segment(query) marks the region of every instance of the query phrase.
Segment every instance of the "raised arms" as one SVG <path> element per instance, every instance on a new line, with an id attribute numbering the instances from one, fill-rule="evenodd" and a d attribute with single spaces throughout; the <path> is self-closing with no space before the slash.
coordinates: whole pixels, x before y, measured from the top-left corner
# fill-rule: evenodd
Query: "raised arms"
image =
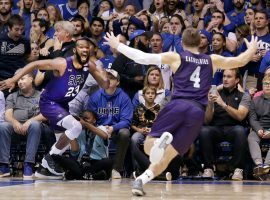
<path id="1" fill-rule="evenodd" d="M 105 43 L 109 45 L 113 48 L 117 49 L 118 51 L 126 56 L 131 59 L 140 64 L 151 65 L 149 64 L 157 65 L 164 64 L 168 64 L 172 69 L 174 73 L 178 68 L 180 66 L 181 62 L 180 56 L 176 53 L 172 52 L 169 52 L 158 54 L 145 53 L 141 51 L 127 46 L 119 42 L 119 36 L 115 37 L 113 33 L 109 34 L 108 32 L 104 38 L 107 42 Z"/>
<path id="2" fill-rule="evenodd" d="M 252 58 L 252 56 L 256 53 L 258 45 L 258 38 L 253 36 L 252 37 L 250 42 L 249 42 L 245 39 L 244 39 L 247 46 L 247 50 L 236 57 L 225 57 L 214 54 L 211 55 L 211 57 L 213 65 L 213 70 L 214 72 L 218 69 L 216 68 L 226 69 L 230 69 L 235 68 L 242 67 L 248 63 Z"/>

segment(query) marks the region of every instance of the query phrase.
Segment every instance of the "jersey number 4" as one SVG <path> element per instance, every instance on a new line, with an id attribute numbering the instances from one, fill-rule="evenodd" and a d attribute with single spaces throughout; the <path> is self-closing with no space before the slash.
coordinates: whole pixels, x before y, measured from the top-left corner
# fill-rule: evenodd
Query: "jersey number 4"
<path id="1" fill-rule="evenodd" d="M 70 87 L 69 86 L 68 91 L 65 96 L 66 97 L 73 97 L 77 95 L 79 91 L 80 87 L 81 86 L 76 86 L 78 87 Z"/>
<path id="2" fill-rule="evenodd" d="M 199 65 L 194 71 L 190 77 L 190 81 L 194 82 L 193 87 L 198 88 L 200 88 L 200 72 L 201 68 Z"/>

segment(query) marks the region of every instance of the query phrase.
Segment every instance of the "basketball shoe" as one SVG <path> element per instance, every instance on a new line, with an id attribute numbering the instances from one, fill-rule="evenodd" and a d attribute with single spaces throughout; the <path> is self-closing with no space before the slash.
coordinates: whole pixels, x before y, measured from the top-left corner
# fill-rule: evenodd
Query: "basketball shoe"
<path id="1" fill-rule="evenodd" d="M 56 163 L 55 162 L 53 159 L 52 155 L 53 156 L 54 155 L 47 154 L 42 160 L 42 165 L 43 167 L 48 169 L 52 174 L 59 176 L 63 176 L 64 174 L 64 172 L 62 168 Z"/>

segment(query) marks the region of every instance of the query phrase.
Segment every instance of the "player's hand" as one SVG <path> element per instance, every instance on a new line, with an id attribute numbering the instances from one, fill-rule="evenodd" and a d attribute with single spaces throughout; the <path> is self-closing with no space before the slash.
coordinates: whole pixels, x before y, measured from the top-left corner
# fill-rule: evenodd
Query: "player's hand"
<path id="1" fill-rule="evenodd" d="M 253 51 L 255 55 L 256 51 L 257 53 L 258 43 L 260 43 L 260 41 L 258 41 L 258 37 L 256 36 L 254 36 L 252 35 L 250 42 L 245 38 L 244 37 L 245 44 L 246 42 L 247 49 L 249 49 Z"/>
<path id="2" fill-rule="evenodd" d="M 3 81 L 0 81 L 0 90 L 2 90 L 9 89 L 9 93 L 10 92 L 14 89 L 15 85 L 16 82 L 11 78 L 7 79 Z"/>
<path id="3" fill-rule="evenodd" d="M 104 36 L 104 39 L 107 41 L 103 43 L 106 44 L 115 49 L 117 49 L 117 48 L 120 43 L 119 38 L 120 40 L 120 36 L 119 34 L 116 38 L 112 31 L 110 34 L 108 31 L 106 34 L 106 36 Z"/>

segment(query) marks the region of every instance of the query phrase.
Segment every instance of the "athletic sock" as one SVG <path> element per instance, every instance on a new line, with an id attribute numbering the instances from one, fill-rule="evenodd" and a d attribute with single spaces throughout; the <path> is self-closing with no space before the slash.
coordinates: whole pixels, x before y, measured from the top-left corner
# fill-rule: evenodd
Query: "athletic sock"
<path id="1" fill-rule="evenodd" d="M 137 176 L 136 180 L 141 179 L 143 184 L 143 185 L 150 181 L 154 178 L 154 176 L 153 172 L 149 169 L 148 168 L 145 172 L 138 177 Z"/>
<path id="2" fill-rule="evenodd" d="M 48 153 L 51 155 L 55 154 L 56 155 L 60 155 L 62 151 L 62 150 L 56 148 L 55 143 L 51 148 L 50 152 Z"/>

